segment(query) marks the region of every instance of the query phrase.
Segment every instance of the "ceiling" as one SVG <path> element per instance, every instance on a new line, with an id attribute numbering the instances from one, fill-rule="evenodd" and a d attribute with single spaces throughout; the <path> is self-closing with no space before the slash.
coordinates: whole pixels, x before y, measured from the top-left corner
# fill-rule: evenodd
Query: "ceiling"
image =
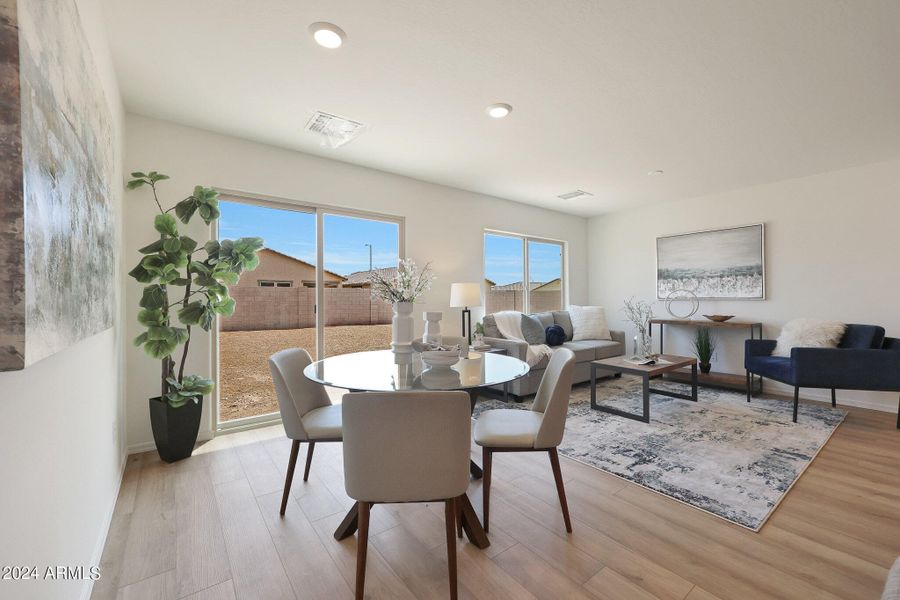
<path id="1" fill-rule="evenodd" d="M 132 112 L 443 184 L 581 215 L 593 215 L 637 205 L 690 197 L 900 157 L 900 3 L 896 0 L 645 0 L 492 0 L 104 0 L 110 40 L 126 108 Z M 371 129 L 345 147 L 329 149 L 303 127 L 316 109 L 367 123 Z M 315 44 L 306 28 L 318 20 L 338 24 L 348 35 L 343 48 L 329 51 Z M 514 112 L 500 121 L 485 116 L 486 105 L 509 102 Z M 563 201 L 555 196 L 578 188 L 593 193 L 591 197 Z"/>

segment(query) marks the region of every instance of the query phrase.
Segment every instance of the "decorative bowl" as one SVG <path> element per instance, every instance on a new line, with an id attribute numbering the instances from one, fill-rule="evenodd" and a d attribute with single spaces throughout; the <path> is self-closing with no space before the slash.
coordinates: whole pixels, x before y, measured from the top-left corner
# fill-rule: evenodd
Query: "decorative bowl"
<path id="1" fill-rule="evenodd" d="M 712 321 L 717 322 L 724 322 L 731 319 L 736 315 L 702 315 L 706 318 Z"/>
<path id="2" fill-rule="evenodd" d="M 443 350 L 439 351 L 427 351 L 421 352 L 421 357 L 423 362 L 430 367 L 449 367 L 455 364 L 460 360 L 459 351 L 455 350 L 450 351 Z"/>

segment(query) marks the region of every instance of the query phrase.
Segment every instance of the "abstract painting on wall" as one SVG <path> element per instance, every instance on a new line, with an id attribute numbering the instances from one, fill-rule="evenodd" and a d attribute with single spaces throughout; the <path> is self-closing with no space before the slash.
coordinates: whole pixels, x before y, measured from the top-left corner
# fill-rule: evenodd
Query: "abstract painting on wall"
<path id="1" fill-rule="evenodd" d="M 765 299 L 764 224 L 737 227 L 667 236 L 657 238 L 657 299 L 664 299 L 674 291 L 686 290 L 692 292 L 700 299 Z"/>
<path id="2" fill-rule="evenodd" d="M 16 0 L 0 0 L 0 370 L 18 370 L 113 325 L 115 300 L 115 248 L 117 241 L 109 187 L 115 175 L 111 115 L 73 0 L 46 2 L 20 2 L 17 10 Z"/>

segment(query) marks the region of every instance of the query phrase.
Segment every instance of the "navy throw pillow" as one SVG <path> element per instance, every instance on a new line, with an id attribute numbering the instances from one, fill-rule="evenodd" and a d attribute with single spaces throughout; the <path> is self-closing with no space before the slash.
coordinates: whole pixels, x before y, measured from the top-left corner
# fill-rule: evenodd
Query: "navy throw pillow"
<path id="1" fill-rule="evenodd" d="M 558 346 L 563 344 L 566 340 L 566 334 L 563 328 L 559 325 L 551 325 L 545 329 L 546 344 L 550 346 Z"/>

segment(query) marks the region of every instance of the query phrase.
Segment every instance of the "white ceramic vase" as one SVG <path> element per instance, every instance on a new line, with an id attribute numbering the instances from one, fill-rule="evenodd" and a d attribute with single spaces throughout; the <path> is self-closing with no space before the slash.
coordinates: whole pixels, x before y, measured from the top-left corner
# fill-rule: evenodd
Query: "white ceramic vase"
<path id="1" fill-rule="evenodd" d="M 413 303 L 409 302 L 397 302 L 393 304 L 394 314 L 392 320 L 392 339 L 391 346 L 394 353 L 401 354 L 411 354 L 413 351 L 412 343 L 414 335 L 414 320 L 412 316 Z"/>
<path id="2" fill-rule="evenodd" d="M 425 321 L 425 329 L 422 341 L 426 344 L 437 345 L 442 345 L 442 340 L 441 327 L 440 323 L 442 316 L 442 312 L 431 312 L 427 311 L 422 314 Z"/>

